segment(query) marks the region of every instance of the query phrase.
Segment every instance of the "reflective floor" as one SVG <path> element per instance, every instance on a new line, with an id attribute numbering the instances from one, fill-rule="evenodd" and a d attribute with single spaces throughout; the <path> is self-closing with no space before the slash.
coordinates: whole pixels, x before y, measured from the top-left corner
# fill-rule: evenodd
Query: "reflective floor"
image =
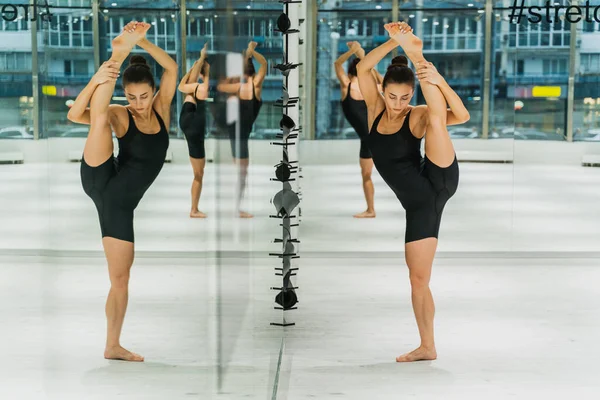
<path id="1" fill-rule="evenodd" d="M 521 252 L 595 252 L 600 231 L 600 193 L 597 189 L 600 178 L 600 168 L 540 165 L 484 164 L 462 163 L 459 189 L 444 210 L 439 248 L 440 253 Z M 167 164 L 136 210 L 136 249 L 142 252 L 200 252 L 217 249 L 216 230 L 229 239 L 218 244 L 222 250 L 252 251 L 260 255 L 276 249 L 271 242 L 280 235 L 277 221 L 267 217 L 276 211 L 270 200 L 281 187 L 281 183 L 271 182 L 273 167 L 251 164 L 244 208 L 257 217 L 249 220 L 233 218 L 236 171 L 232 165 L 207 164 L 200 207 L 210 217 L 205 220 L 188 219 L 190 204 L 189 194 L 192 178 L 189 165 Z M 2 165 L 0 169 L 0 249 L 51 249 L 57 251 L 101 251 L 97 215 L 93 204 L 80 187 L 79 164 L 43 164 Z M 358 220 L 351 216 L 366 209 L 359 165 L 303 166 L 301 221 L 302 251 L 321 254 L 353 251 L 372 253 L 403 251 L 404 213 L 393 193 L 374 171 L 376 219 Z"/>
<path id="2" fill-rule="evenodd" d="M 600 304 L 595 283 L 600 280 L 598 259 L 477 259 L 441 258 L 436 261 L 431 287 L 436 304 L 436 340 L 439 360 L 409 364 L 395 364 L 394 357 L 417 346 L 418 336 L 412 312 L 407 274 L 401 259 L 373 258 L 304 258 L 301 267 L 298 310 L 290 312 L 297 326 L 284 329 L 268 325 L 277 314 L 272 309 L 272 271 L 268 259 L 234 260 L 188 259 L 138 258 L 133 271 L 129 306 L 122 343 L 147 357 L 143 365 L 103 360 L 104 300 L 109 284 L 101 258 L 31 258 L 0 257 L 0 318 L 3 323 L 0 332 L 0 376 L 0 399 L 67 399 L 246 399 L 366 399 L 415 398 L 419 399 L 596 398 L 600 392 L 596 363 L 600 353 Z"/>

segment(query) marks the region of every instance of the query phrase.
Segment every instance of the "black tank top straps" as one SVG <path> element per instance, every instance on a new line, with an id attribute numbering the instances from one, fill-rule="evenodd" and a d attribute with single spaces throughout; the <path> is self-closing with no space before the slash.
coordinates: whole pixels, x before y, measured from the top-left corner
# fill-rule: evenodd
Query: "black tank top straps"
<path id="1" fill-rule="evenodd" d="M 118 159 L 120 167 L 129 164 L 137 168 L 148 168 L 147 173 L 144 180 L 153 181 L 163 165 L 169 144 L 168 130 L 162 118 L 153 107 L 153 111 L 156 116 L 160 126 L 159 132 L 155 133 L 147 133 L 140 131 L 136 125 L 131 111 L 127 109 L 129 117 L 129 126 L 125 135 L 118 139 L 119 145 L 119 154 Z"/>

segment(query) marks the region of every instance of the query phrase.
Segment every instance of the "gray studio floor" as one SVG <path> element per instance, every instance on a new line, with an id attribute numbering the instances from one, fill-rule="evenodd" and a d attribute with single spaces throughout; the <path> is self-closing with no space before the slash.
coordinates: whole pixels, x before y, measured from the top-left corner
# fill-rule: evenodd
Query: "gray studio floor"
<path id="1" fill-rule="evenodd" d="M 186 165 L 168 165 L 135 213 L 138 256 L 132 274 L 130 300 L 122 344 L 147 357 L 144 364 L 109 362 L 102 358 L 105 333 L 104 305 L 108 284 L 95 211 L 79 185 L 78 164 L 0 165 L 0 377 L 0 399 L 340 399 L 506 399 L 559 398 L 596 399 L 600 393 L 596 361 L 600 354 L 600 316 L 598 238 L 600 234 L 600 168 L 463 164 L 460 191 L 447 207 L 431 286 L 436 303 L 437 361 L 399 365 L 394 357 L 418 346 L 418 335 L 410 303 L 410 288 L 402 254 L 404 214 L 379 177 L 375 176 L 378 219 L 356 220 L 350 216 L 364 208 L 357 166 L 304 166 L 303 195 L 297 283 L 300 302 L 296 311 L 285 313 L 297 326 L 284 329 L 269 325 L 282 319 L 281 311 L 273 310 L 274 287 L 281 282 L 272 269 L 279 265 L 266 254 L 279 248 L 271 240 L 279 235 L 278 221 L 267 217 L 275 211 L 269 200 L 281 186 L 269 181 L 272 167 L 252 166 L 246 208 L 257 216 L 251 220 L 232 218 L 234 170 L 229 166 L 208 165 L 201 209 L 210 215 L 205 221 L 187 218 L 190 171 Z M 225 250 L 226 259 L 214 259 L 214 249 Z"/>
<path id="2" fill-rule="evenodd" d="M 595 251 L 600 233 L 600 169 L 571 166 L 495 164 L 465 164 L 461 164 L 461 178 L 458 192 L 447 205 L 443 219 L 439 249 L 442 253 L 501 252 Z M 278 248 L 270 242 L 280 234 L 278 223 L 267 217 L 276 211 L 270 201 L 282 184 L 268 180 L 274 175 L 272 166 L 251 165 L 244 208 L 257 216 L 252 220 L 242 220 L 233 217 L 236 172 L 232 165 L 207 164 L 201 208 L 210 217 L 205 220 L 189 219 L 191 172 L 189 165 L 167 164 L 136 210 L 136 246 L 138 251 L 199 252 L 215 249 L 249 251 L 265 254 Z M 37 249 L 101 251 L 96 210 L 81 188 L 78 163 L 0 165 L 0 249 L 33 250 Z M 404 235 L 404 213 L 397 200 L 378 175 L 374 173 L 377 219 L 353 220 L 352 215 L 365 209 L 358 165 L 303 166 L 301 235 L 303 251 L 327 253 L 348 251 L 379 252 L 402 251 Z M 215 233 L 218 228 L 224 240 L 217 242 Z"/>
<path id="3" fill-rule="evenodd" d="M 301 303 L 292 316 L 297 326 L 284 330 L 269 325 L 280 313 L 271 309 L 271 270 L 268 258 L 222 262 L 223 285 L 214 285 L 217 267 L 211 259 L 138 259 L 132 279 L 130 303 L 122 343 L 147 357 L 144 365 L 102 360 L 104 333 L 103 307 L 108 284 L 101 258 L 66 258 L 39 260 L 5 257 L 1 258 L 0 309 L 1 320 L 0 399 L 246 399 L 404 399 L 503 399 L 562 398 L 595 399 L 600 391 L 597 362 L 600 352 L 596 341 L 600 334 L 600 303 L 597 287 L 600 276 L 597 259 L 440 259 L 436 264 L 432 286 L 437 308 L 436 326 L 438 357 L 437 361 L 408 364 L 395 364 L 395 356 L 416 347 L 418 338 L 410 304 L 409 288 L 404 266 L 396 259 L 306 258 L 297 281 Z"/>

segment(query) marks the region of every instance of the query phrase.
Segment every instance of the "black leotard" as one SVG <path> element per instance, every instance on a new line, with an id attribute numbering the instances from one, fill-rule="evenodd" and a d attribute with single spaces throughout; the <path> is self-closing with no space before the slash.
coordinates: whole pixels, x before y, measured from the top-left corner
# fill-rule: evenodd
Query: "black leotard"
<path id="1" fill-rule="evenodd" d="M 201 159 L 205 158 L 205 147 L 204 143 L 206 123 L 206 105 L 204 100 L 199 100 L 196 95 L 196 92 L 199 86 L 198 84 L 194 93 L 196 104 L 189 102 L 184 102 L 180 115 L 179 121 L 180 127 L 184 133 L 188 146 L 189 156 L 196 159 Z"/>
<path id="2" fill-rule="evenodd" d="M 235 125 L 233 125 L 229 128 L 231 148 L 233 157 L 241 159 L 249 158 L 249 152 L 248 141 L 255 121 L 262 105 L 262 101 L 256 97 L 254 84 L 252 81 L 252 99 L 239 99 L 240 109 L 239 129 L 240 133 L 239 153 L 237 150 L 235 140 Z"/>
<path id="3" fill-rule="evenodd" d="M 127 110 L 129 117 L 129 126 L 125 135 L 118 139 L 119 151 L 117 158 L 112 155 L 103 163 L 96 167 L 91 167 L 82 159 L 80 174 L 84 191 L 94 202 L 98 212 L 102 237 L 110 237 L 134 243 L 134 234 L 133 223 L 134 211 L 144 194 L 154 181 L 163 167 L 169 143 L 168 131 L 160 115 L 154 110 L 160 125 L 160 131 L 155 134 L 149 134 L 139 131 L 135 124 L 132 114 Z"/>
<path id="4" fill-rule="evenodd" d="M 382 134 L 377 131 L 378 125 L 385 111 L 375 119 L 368 139 L 374 163 L 379 173 L 387 184 L 394 192 L 406 211 L 406 228 L 405 239 L 406 243 L 430 237 L 438 237 L 442 213 L 445 205 L 449 198 L 453 196 L 457 189 L 459 180 L 459 171 L 457 159 L 447 168 L 442 168 L 436 165 L 426 157 L 422 158 L 420 150 L 421 140 L 412 135 L 409 125 L 410 110 L 406 116 L 402 126 L 395 134 Z"/>
<path id="5" fill-rule="evenodd" d="M 354 129 L 361 140 L 359 158 L 369 159 L 373 157 L 368 147 L 366 140 L 369 134 L 368 125 L 368 116 L 366 102 L 363 100 L 356 100 L 351 97 L 351 83 L 349 83 L 347 96 L 341 101 L 343 111 L 346 119 Z"/>

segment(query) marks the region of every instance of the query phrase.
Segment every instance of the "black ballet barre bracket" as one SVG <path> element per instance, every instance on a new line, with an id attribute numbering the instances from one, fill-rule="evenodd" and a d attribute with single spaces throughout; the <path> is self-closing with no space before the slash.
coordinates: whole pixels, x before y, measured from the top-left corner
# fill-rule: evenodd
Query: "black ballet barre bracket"
<path id="1" fill-rule="evenodd" d="M 287 242 L 296 243 L 300 243 L 302 242 L 297 239 L 288 239 Z M 274 238 L 274 243 L 282 243 L 285 241 L 282 239 L 276 238 L 275 240 Z"/>
<path id="2" fill-rule="evenodd" d="M 273 275 L 278 276 L 284 276 L 283 273 L 276 273 Z M 286 275 L 291 277 L 296 276 L 296 274 L 286 274 Z"/>
<path id="3" fill-rule="evenodd" d="M 303 63 L 294 64 L 294 63 L 287 62 L 287 63 L 278 64 L 272 67 L 274 69 L 276 69 L 282 71 L 282 72 L 291 70 L 296 68 L 299 66 L 303 65 Z"/>
<path id="4" fill-rule="evenodd" d="M 285 180 L 281 180 L 276 178 L 270 178 L 270 181 L 285 182 L 291 182 L 297 180 L 294 178 Z"/>
<path id="5" fill-rule="evenodd" d="M 279 323 L 275 323 L 271 322 L 270 325 L 273 326 L 278 326 L 282 327 L 295 326 L 295 323 L 284 323 L 286 324 Z"/>
<path id="6" fill-rule="evenodd" d="M 301 257 L 296 254 L 298 253 L 269 253 L 269 256 L 275 256 L 280 258 L 287 257 L 295 258 L 299 258 Z"/>
<path id="7" fill-rule="evenodd" d="M 272 287 L 269 289 L 273 290 L 286 292 L 289 291 L 299 289 L 299 287 L 294 287 L 282 288 Z"/>
<path id="8" fill-rule="evenodd" d="M 279 307 L 273 307 L 275 308 L 273 309 L 286 311 L 291 310 L 295 310 L 298 308 L 296 307 L 287 308 Z M 298 301 L 295 302 L 298 303 Z"/>
<path id="9" fill-rule="evenodd" d="M 274 142 L 270 142 L 271 145 L 287 146 L 291 146 L 297 144 L 294 142 L 289 143 L 285 142 L 287 143 Z"/>
<path id="10" fill-rule="evenodd" d="M 282 35 L 287 35 L 297 33 L 301 32 L 297 29 L 291 29 L 284 31 L 282 31 L 278 29 L 274 29 L 274 32 L 278 32 L 284 34 Z"/>
<path id="11" fill-rule="evenodd" d="M 287 163 L 283 161 L 280 162 L 280 163 L 274 166 L 274 168 L 278 168 L 280 166 L 285 164 L 287 165 L 289 170 L 290 170 L 290 173 L 298 173 L 300 172 L 299 168 L 294 166 L 290 166 L 289 163 Z"/>

